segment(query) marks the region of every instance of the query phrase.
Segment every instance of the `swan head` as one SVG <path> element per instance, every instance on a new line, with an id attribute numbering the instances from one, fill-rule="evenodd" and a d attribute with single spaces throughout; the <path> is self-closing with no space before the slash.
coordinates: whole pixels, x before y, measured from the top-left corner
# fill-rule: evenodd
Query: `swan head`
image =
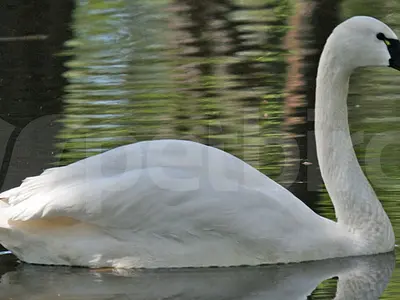
<path id="1" fill-rule="evenodd" d="M 333 48 L 337 60 L 340 60 L 342 65 L 354 69 L 359 67 L 376 66 L 388 66 L 400 70 L 400 43 L 395 33 L 384 23 L 372 17 L 362 16 L 357 16 L 349 19 L 338 25 L 334 30 L 328 39 L 326 47 Z"/>

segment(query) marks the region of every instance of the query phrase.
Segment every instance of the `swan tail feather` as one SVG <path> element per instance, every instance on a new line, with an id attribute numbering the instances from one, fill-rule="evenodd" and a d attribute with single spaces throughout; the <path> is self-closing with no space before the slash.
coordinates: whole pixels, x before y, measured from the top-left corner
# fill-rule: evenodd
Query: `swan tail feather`
<path id="1" fill-rule="evenodd" d="M 19 187 L 16 187 L 5 191 L 1 193 L 0 194 L 0 200 L 4 202 L 9 203 L 9 199 L 14 197 L 18 192 Z M 0 202 L 0 207 L 2 207 L 1 203 Z"/>
<path id="2" fill-rule="evenodd" d="M 60 168 L 52 168 L 44 171 L 41 175 L 29 177 L 25 178 L 20 186 L 11 189 L 0 193 L 0 199 L 2 199 L 11 205 L 14 206 L 36 195 L 41 192 L 45 193 L 49 191 L 57 180 L 56 173 Z"/>
<path id="3" fill-rule="evenodd" d="M 7 211 L 9 207 L 9 204 L 5 201 L 2 199 L 0 199 L 0 230 L 3 229 L 8 229 L 10 228 L 8 215 Z"/>

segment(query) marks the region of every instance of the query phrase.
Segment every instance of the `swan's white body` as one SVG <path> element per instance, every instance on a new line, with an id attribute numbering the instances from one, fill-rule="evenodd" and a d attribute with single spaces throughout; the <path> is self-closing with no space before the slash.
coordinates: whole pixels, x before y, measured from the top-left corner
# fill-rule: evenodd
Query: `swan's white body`
<path id="1" fill-rule="evenodd" d="M 338 219 L 337 223 L 317 215 L 288 191 L 244 162 L 223 151 L 189 141 L 165 140 L 138 143 L 124 146 L 64 167 L 49 169 L 39 176 L 26 179 L 21 186 L 0 194 L 0 242 L 25 262 L 45 264 L 133 268 L 229 266 L 296 262 L 338 257 L 388 252 L 394 248 L 394 234 L 389 220 L 358 164 L 352 146 L 348 129 L 346 104 L 348 80 L 352 69 L 364 65 L 351 56 L 356 51 L 345 43 L 349 37 L 355 41 L 354 31 L 364 35 L 363 26 L 370 30 L 382 32 L 390 38 L 398 38 L 386 25 L 372 18 L 355 17 L 339 25 L 328 40 L 320 64 L 317 81 L 316 127 L 317 148 L 322 174 L 335 207 Z M 367 50 L 378 56 L 366 60 L 366 64 L 384 65 L 390 58 L 384 42 L 383 46 L 375 44 Z M 362 36 L 355 50 L 362 51 L 366 37 Z"/>

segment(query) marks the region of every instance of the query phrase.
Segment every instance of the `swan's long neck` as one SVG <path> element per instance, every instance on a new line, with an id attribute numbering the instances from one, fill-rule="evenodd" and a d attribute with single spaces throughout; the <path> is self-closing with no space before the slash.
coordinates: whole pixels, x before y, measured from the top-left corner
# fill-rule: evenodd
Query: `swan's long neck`
<path id="1" fill-rule="evenodd" d="M 315 120 L 315 130 L 318 160 L 323 179 L 334 206 L 338 223 L 347 227 L 352 232 L 364 235 L 376 242 L 394 242 L 394 236 L 391 224 L 376 195 L 362 171 L 356 157 L 350 135 L 347 111 L 347 103 L 348 87 L 351 70 L 341 61 L 343 52 L 336 56 L 333 42 L 328 40 L 320 60 L 317 78 Z"/>

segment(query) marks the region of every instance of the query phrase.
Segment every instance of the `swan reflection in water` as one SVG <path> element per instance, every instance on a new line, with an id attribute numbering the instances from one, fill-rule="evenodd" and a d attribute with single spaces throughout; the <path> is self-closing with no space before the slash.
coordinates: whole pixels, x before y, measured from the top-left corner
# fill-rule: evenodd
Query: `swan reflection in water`
<path id="1" fill-rule="evenodd" d="M 9 255 L 0 256 L 0 293 L 4 299 L 52 299 L 66 300 L 75 299 L 122 299 L 148 300 L 161 299 L 200 299 L 215 300 L 232 299 L 306 299 L 322 281 L 334 277 L 339 277 L 335 299 L 379 299 L 388 283 L 395 265 L 395 255 L 391 253 L 379 255 L 334 259 L 285 265 L 275 265 L 252 267 L 143 270 L 120 270 L 116 271 L 106 270 L 94 270 L 79 268 L 40 266 L 19 264 L 11 259 Z"/>

